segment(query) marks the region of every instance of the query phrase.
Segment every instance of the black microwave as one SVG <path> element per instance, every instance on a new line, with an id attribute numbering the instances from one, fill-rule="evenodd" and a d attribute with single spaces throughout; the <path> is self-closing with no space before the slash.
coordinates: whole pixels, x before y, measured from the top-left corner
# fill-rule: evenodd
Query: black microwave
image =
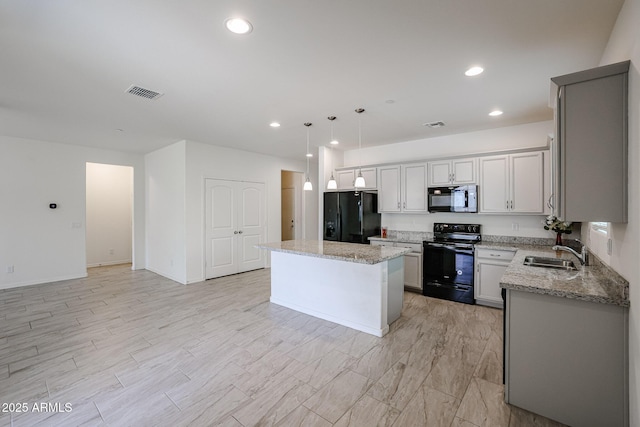
<path id="1" fill-rule="evenodd" d="M 448 187 L 428 187 L 428 208 L 429 212 L 477 212 L 477 185 L 464 185 L 466 186 Z"/>

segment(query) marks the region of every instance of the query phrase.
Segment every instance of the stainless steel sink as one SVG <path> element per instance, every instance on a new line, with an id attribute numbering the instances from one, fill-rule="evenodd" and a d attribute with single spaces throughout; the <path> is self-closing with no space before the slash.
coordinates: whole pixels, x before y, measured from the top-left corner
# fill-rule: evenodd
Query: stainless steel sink
<path id="1" fill-rule="evenodd" d="M 526 256 L 524 260 L 523 264 L 529 266 L 564 269 L 567 270 L 577 270 L 577 269 L 573 261 L 565 259 L 552 258 L 533 256 Z"/>

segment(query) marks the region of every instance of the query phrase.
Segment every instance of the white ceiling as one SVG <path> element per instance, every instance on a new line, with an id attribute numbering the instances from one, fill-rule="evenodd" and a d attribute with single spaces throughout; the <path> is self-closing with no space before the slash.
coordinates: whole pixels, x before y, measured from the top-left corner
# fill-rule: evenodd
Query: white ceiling
<path id="1" fill-rule="evenodd" d="M 146 153 L 183 139 L 287 157 L 304 158 L 306 138 L 305 122 L 311 122 L 311 145 L 328 145 L 330 115 L 336 115 L 335 134 L 344 150 L 357 147 L 357 115 L 353 110 L 362 106 L 363 147 L 552 119 L 552 111 L 548 108 L 549 78 L 597 66 L 623 0 L 167 0 L 0 0 L 0 134 L 142 153 Z M 248 18 L 255 28 L 249 35 L 238 36 L 225 30 L 224 19 L 237 16 Z M 124 93 L 133 84 L 165 94 L 155 101 Z M 470 65 L 482 65 L 486 72 L 472 79 L 463 75 Z M 423 122 L 445 121 L 445 128 L 428 129 Z M 506 112 L 498 118 L 487 116 L 494 107 Z M 277 130 L 268 126 L 273 120 L 283 123 Z"/>

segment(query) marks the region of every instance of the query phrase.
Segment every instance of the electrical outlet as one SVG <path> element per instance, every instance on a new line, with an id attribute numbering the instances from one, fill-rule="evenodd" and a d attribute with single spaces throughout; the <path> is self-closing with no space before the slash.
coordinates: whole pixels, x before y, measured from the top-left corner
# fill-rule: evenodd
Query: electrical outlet
<path id="1" fill-rule="evenodd" d="M 114 255 L 114 249 L 109 249 L 109 255 Z"/>
<path id="2" fill-rule="evenodd" d="M 12 265 L 8 266 L 7 265 L 7 269 L 6 272 L 9 273 L 14 273 L 14 266 Z"/>
<path id="3" fill-rule="evenodd" d="M 610 255 L 612 254 L 612 240 L 610 237 L 607 241 L 607 254 Z"/>
<path id="4" fill-rule="evenodd" d="M 513 222 L 512 225 L 512 230 L 514 231 L 518 231 L 519 229 L 519 223 L 517 223 Z"/>

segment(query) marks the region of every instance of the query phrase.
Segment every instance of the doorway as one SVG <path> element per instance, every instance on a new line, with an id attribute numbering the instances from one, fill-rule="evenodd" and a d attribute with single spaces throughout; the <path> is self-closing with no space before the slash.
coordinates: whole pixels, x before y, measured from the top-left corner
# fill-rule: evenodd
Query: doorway
<path id="1" fill-rule="evenodd" d="M 303 216 L 302 191 L 304 176 L 303 172 L 298 172 L 282 170 L 281 173 L 281 241 L 303 239 L 303 235 L 304 225 L 302 221 Z"/>
<path id="2" fill-rule="evenodd" d="M 86 249 L 87 267 L 133 263 L 133 167 L 86 162 Z"/>

